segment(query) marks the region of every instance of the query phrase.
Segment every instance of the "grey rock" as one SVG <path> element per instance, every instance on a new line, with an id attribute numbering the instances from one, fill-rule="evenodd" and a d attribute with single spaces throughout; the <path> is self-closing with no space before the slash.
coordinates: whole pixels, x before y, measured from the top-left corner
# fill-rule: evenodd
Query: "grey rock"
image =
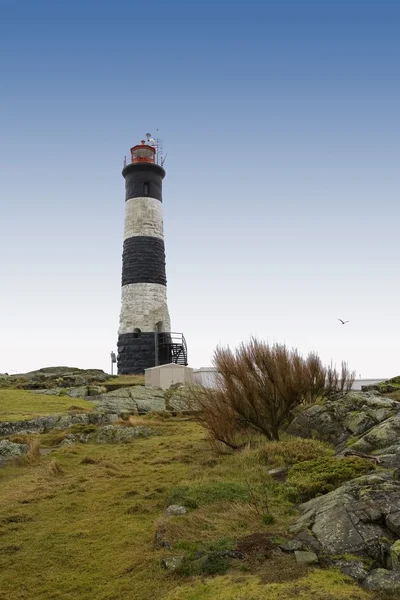
<path id="1" fill-rule="evenodd" d="M 318 518 L 312 528 L 312 532 L 321 544 L 323 551 L 330 554 L 360 553 L 363 551 L 364 541 L 358 531 L 354 526 L 345 508 L 339 505 L 332 510 L 329 510 L 319 513 Z"/>
<path id="2" fill-rule="evenodd" d="M 282 481 L 285 480 L 288 472 L 288 468 L 286 467 L 279 467 L 272 469 L 268 470 L 268 475 L 272 477 L 274 479 L 278 481 Z"/>
<path id="3" fill-rule="evenodd" d="M 68 434 L 60 444 L 60 446 L 73 445 L 71 444 L 80 443 L 87 443 L 89 440 L 89 434 Z"/>
<path id="4" fill-rule="evenodd" d="M 135 439 L 148 437 L 153 435 L 157 435 L 157 432 L 149 428 L 142 426 L 128 427 L 113 425 L 107 425 L 99 429 L 97 436 L 97 443 L 114 443 L 118 444 L 131 442 Z"/>
<path id="5" fill-rule="evenodd" d="M 351 412 L 348 416 L 344 421 L 344 425 L 351 433 L 355 435 L 359 435 L 365 432 L 376 424 L 376 421 L 367 413 L 357 413 Z"/>
<path id="6" fill-rule="evenodd" d="M 384 591 L 392 593 L 400 593 L 400 572 L 387 570 L 388 569 L 378 568 L 379 569 L 374 569 L 364 581 L 362 585 L 368 590 L 377 591 Z"/>
<path id="7" fill-rule="evenodd" d="M 305 530 L 297 534 L 297 539 L 302 545 L 304 550 L 311 550 L 317 553 L 321 552 L 321 544 L 317 540 L 314 535 L 312 535 L 309 531 Z"/>
<path id="8" fill-rule="evenodd" d="M 186 507 L 178 505 L 170 505 L 166 510 L 166 514 L 171 515 L 183 515 L 187 513 L 187 511 Z"/>
<path id="9" fill-rule="evenodd" d="M 115 419 L 115 415 L 104 414 L 96 412 L 86 414 L 82 413 L 73 413 L 69 414 L 45 416 L 23 421 L 0 422 L 0 437 L 4 437 L 18 433 L 43 433 L 55 429 L 64 429 L 74 424 L 80 423 L 83 424 L 106 424 L 111 422 Z"/>
<path id="10" fill-rule="evenodd" d="M 385 420 L 391 416 L 392 416 L 392 409 L 390 408 L 379 408 L 373 412 L 374 419 L 379 423 Z"/>
<path id="11" fill-rule="evenodd" d="M 164 392 L 165 404 L 166 409 L 175 412 L 184 412 L 189 411 L 193 409 L 192 401 L 189 394 L 187 385 L 181 383 L 177 383 L 179 384 L 174 384 Z"/>
<path id="12" fill-rule="evenodd" d="M 21 444 L 12 442 L 8 440 L 0 440 L 0 464 L 5 461 L 14 458 L 18 457 L 27 452 L 28 448 L 27 444 Z"/>
<path id="13" fill-rule="evenodd" d="M 400 540 L 398 540 L 391 546 L 390 551 L 390 561 L 392 570 L 399 572 L 400 572 Z"/>
<path id="14" fill-rule="evenodd" d="M 293 419 L 287 429 L 289 433 L 303 437 L 314 437 L 334 444 L 338 451 L 343 451 L 351 442 L 351 450 L 358 452 L 379 454 L 384 455 L 395 454 L 399 453 L 400 427 L 400 402 L 384 397 L 378 396 L 373 392 L 350 392 L 334 400 L 329 400 L 318 406 L 312 406 Z M 393 457 L 384 459 L 382 465 L 390 464 L 397 459 Z"/>
<path id="15" fill-rule="evenodd" d="M 287 552 L 291 552 L 298 551 L 303 549 L 303 542 L 299 540 L 295 539 L 280 543 L 279 542 L 278 546 L 282 551 Z"/>
<path id="16" fill-rule="evenodd" d="M 173 571 L 177 570 L 181 566 L 183 562 L 185 557 L 183 556 L 174 556 L 172 557 L 168 557 L 161 560 L 161 563 L 162 567 L 168 570 Z"/>
<path id="17" fill-rule="evenodd" d="M 400 511 L 395 511 L 397 512 L 392 512 L 387 515 L 386 520 L 386 524 L 389 530 L 395 534 L 396 536 L 400 538 Z"/>
<path id="18" fill-rule="evenodd" d="M 296 560 L 296 561 L 301 564 L 314 564 L 318 563 L 318 559 L 317 555 L 313 552 L 309 551 L 296 551 L 294 552 Z"/>
<path id="19" fill-rule="evenodd" d="M 377 456 L 380 465 L 387 468 L 397 469 L 400 465 L 400 453 L 396 453 L 398 454 L 384 454 Z"/>
<path id="20" fill-rule="evenodd" d="M 305 539 L 309 536 L 310 542 L 315 538 L 320 545 L 321 551 L 328 556 L 335 556 L 347 554 L 372 558 L 379 565 L 386 566 L 393 551 L 392 546 L 400 534 L 400 482 L 392 479 L 391 473 L 379 472 L 357 478 L 344 484 L 334 491 L 298 506 L 302 516 L 291 529 L 306 546 Z M 309 547 L 319 553 L 319 549 L 310 543 Z"/>
<path id="21" fill-rule="evenodd" d="M 152 411 L 165 411 L 166 407 L 163 390 L 136 385 L 131 387 L 116 390 L 94 397 L 87 398 L 93 403 L 99 412 L 122 414 L 143 414 Z"/>
<path id="22" fill-rule="evenodd" d="M 396 415 L 375 426 L 362 436 L 351 446 L 353 450 L 369 453 L 376 450 L 387 448 L 396 443 L 400 438 L 400 414 L 396 414 Z"/>
<path id="23" fill-rule="evenodd" d="M 359 560 L 352 560 L 343 559 L 339 560 L 335 560 L 334 565 L 341 570 L 342 573 L 351 577 L 358 582 L 363 582 L 369 574 L 369 572 L 365 565 L 363 561 Z"/>

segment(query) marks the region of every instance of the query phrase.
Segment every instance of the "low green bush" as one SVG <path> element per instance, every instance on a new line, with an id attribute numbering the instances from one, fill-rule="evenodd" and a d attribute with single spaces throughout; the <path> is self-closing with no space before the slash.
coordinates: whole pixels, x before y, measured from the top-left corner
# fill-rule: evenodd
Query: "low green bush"
<path id="1" fill-rule="evenodd" d="M 194 560 L 196 553 L 201 552 L 207 553 L 214 552 L 221 552 L 235 550 L 236 543 L 233 538 L 226 537 L 209 542 L 193 541 L 180 540 L 174 544 L 174 551 L 176 550 L 183 551 L 188 559 Z"/>
<path id="2" fill-rule="evenodd" d="M 284 486 L 285 492 L 289 500 L 296 502 L 304 502 L 316 496 L 325 494 L 333 490 L 345 482 L 362 475 L 370 471 L 376 467 L 367 459 L 352 456 L 342 458 L 330 457 L 326 456 L 296 464 L 289 471 L 287 480 Z"/>
<path id="3" fill-rule="evenodd" d="M 211 552 L 195 560 L 190 560 L 186 557 L 182 564 L 177 570 L 177 573 L 183 576 L 211 576 L 222 575 L 226 573 L 230 566 L 230 562 L 228 558 L 219 552 Z"/>
<path id="4" fill-rule="evenodd" d="M 264 464 L 285 464 L 289 465 L 304 461 L 315 459 L 325 456 L 333 456 L 334 450 L 332 446 L 327 443 L 312 439 L 305 439 L 298 437 L 288 438 L 277 441 L 272 441 L 264 443 L 257 453 L 259 461 Z"/>

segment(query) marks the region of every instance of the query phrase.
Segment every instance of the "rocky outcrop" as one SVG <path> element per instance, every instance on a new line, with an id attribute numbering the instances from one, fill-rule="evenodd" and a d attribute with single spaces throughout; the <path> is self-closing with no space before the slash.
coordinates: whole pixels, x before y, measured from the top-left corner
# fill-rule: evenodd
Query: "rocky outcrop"
<path id="1" fill-rule="evenodd" d="M 86 385 L 76 387 L 64 388 L 60 387 L 40 389 L 31 390 L 31 392 L 43 395 L 62 396 L 66 396 L 74 398 L 85 398 L 93 396 L 97 396 L 107 392 L 107 388 L 103 386 L 99 385 Z"/>
<path id="2" fill-rule="evenodd" d="M 55 388 L 65 388 L 94 385 L 99 384 L 110 379 L 110 375 L 99 369 L 81 369 L 73 367 L 62 367 L 49 367 L 22 374 L 0 376 L 0 387 L 16 387 L 22 389 L 26 389 L 39 390 Z"/>
<path id="3" fill-rule="evenodd" d="M 143 414 L 152 411 L 165 411 L 166 407 L 163 390 L 141 386 L 134 386 L 112 391 L 89 399 L 95 405 L 97 410 L 104 413 L 129 414 Z"/>
<path id="4" fill-rule="evenodd" d="M 290 532 L 295 534 L 307 546 L 321 556 L 329 558 L 346 573 L 358 580 L 368 579 L 370 587 L 376 584 L 377 574 L 369 573 L 370 568 L 399 572 L 399 545 L 397 541 L 400 537 L 400 482 L 393 479 L 392 474 L 388 472 L 379 472 L 363 476 L 346 483 L 337 489 L 321 497 L 315 498 L 299 506 L 302 515 L 295 525 L 290 528 Z M 359 564 L 351 569 L 352 561 L 348 564 L 348 556 L 353 559 L 359 557 L 364 563 L 363 569 Z M 394 578 L 390 574 L 389 581 Z"/>
<path id="5" fill-rule="evenodd" d="M 400 375 L 387 380 L 377 383 L 371 385 L 363 386 L 361 387 L 362 391 L 376 391 L 380 393 L 390 393 L 400 391 Z"/>
<path id="6" fill-rule="evenodd" d="M 18 457 L 27 452 L 28 448 L 27 444 L 14 443 L 8 440 L 0 440 L 0 465 L 7 460 Z"/>
<path id="7" fill-rule="evenodd" d="M 157 435 L 157 432 L 149 428 L 142 426 L 130 427 L 107 425 L 98 430 L 97 441 L 99 443 L 115 443 L 113 444 L 129 443 L 138 438 L 144 438 L 153 435 Z"/>
<path id="8" fill-rule="evenodd" d="M 94 425 L 110 423 L 117 419 L 117 415 L 103 414 L 94 412 L 86 414 L 71 414 L 44 416 L 38 417 L 30 420 L 6 422 L 0 422 L 0 437 L 6 437 L 13 434 L 20 433 L 43 433 L 55 428 L 65 429 L 75 424 L 92 424 Z"/>
<path id="9" fill-rule="evenodd" d="M 333 444 L 340 450 L 344 449 L 346 445 L 357 451 L 364 451 L 382 450 L 394 444 L 399 437 L 400 427 L 400 403 L 392 399 L 380 396 L 373 392 L 351 392 L 337 399 L 328 401 L 320 405 L 315 405 L 307 409 L 293 420 L 288 427 L 288 433 L 305 437 L 315 437 Z"/>
<path id="10" fill-rule="evenodd" d="M 166 409 L 175 412 L 183 412 L 192 411 L 194 407 L 193 404 L 193 400 L 189 400 L 189 395 L 188 386 L 182 383 L 177 383 L 171 385 L 168 389 L 164 391 L 165 402 L 166 404 Z"/>

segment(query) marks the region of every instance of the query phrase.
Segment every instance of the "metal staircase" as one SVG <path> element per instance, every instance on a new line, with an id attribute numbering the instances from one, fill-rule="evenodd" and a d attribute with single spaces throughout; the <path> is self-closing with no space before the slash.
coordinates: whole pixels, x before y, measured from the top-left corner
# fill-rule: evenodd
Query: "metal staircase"
<path id="1" fill-rule="evenodd" d="M 158 362 L 160 365 L 173 363 L 186 366 L 188 365 L 187 346 L 185 338 L 182 333 L 165 332 L 158 334 Z"/>

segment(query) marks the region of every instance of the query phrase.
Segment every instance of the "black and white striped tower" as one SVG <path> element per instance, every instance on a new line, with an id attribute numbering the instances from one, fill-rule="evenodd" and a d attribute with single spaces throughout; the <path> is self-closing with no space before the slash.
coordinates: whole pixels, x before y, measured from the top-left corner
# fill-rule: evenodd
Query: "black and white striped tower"
<path id="1" fill-rule="evenodd" d="M 162 196 L 162 182 L 166 172 L 157 161 L 156 147 L 142 141 L 140 145 L 131 148 L 131 163 L 124 166 L 122 174 L 125 179 L 125 221 L 122 266 L 122 290 L 121 309 L 118 336 L 118 374 L 136 374 L 143 373 L 145 369 L 156 365 L 174 362 L 171 344 L 170 319 L 167 303 L 166 268 L 163 227 Z"/>

